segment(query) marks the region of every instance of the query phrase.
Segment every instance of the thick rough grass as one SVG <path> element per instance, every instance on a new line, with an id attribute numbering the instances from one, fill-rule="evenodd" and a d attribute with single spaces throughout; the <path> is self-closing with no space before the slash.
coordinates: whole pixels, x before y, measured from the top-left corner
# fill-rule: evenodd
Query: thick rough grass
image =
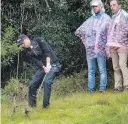
<path id="1" fill-rule="evenodd" d="M 64 97 L 63 97 L 52 95 L 51 102 L 51 104 L 49 108 L 45 110 L 41 108 L 42 102 L 42 95 L 39 95 L 37 108 L 30 110 L 30 112 L 26 114 L 24 113 L 24 109 L 27 105 L 26 104 L 28 103 L 24 102 L 17 103 L 16 102 L 17 106 L 14 112 L 14 105 L 12 104 L 3 103 L 2 106 L 2 124 L 127 124 L 128 120 L 128 93 L 119 93 L 115 94 L 111 91 L 108 91 L 102 94 L 98 92 L 97 92 L 93 94 L 88 94 L 85 92 L 77 93 Z"/>

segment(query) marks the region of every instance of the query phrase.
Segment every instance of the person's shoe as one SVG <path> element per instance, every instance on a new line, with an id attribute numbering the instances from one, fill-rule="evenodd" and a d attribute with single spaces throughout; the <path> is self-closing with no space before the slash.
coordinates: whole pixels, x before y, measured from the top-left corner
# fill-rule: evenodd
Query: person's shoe
<path id="1" fill-rule="evenodd" d="M 90 94 L 95 93 L 95 91 L 94 90 L 93 90 L 86 91 Z"/>
<path id="2" fill-rule="evenodd" d="M 46 110 L 49 109 L 49 106 L 45 106 L 47 107 L 42 107 L 42 110 Z"/>
<path id="3" fill-rule="evenodd" d="M 99 90 L 100 93 L 104 93 L 106 90 L 104 88 L 103 90 Z"/>
<path id="4" fill-rule="evenodd" d="M 123 89 L 113 89 L 114 94 L 115 93 L 118 93 L 123 91 Z"/>
<path id="5" fill-rule="evenodd" d="M 42 108 L 44 109 L 48 109 L 50 105 L 50 102 L 49 104 L 44 106 L 44 104 Z"/>

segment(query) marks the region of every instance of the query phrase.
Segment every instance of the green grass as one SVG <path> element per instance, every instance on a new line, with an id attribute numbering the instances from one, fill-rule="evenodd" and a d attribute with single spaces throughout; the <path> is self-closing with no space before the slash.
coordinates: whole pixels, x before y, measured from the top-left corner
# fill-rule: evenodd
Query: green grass
<path id="1" fill-rule="evenodd" d="M 25 103 L 20 102 L 18 107 L 17 107 L 15 112 L 13 112 L 13 104 L 9 104 L 3 103 L 2 106 L 2 124 L 128 124 L 128 93 L 119 93 L 115 94 L 110 91 L 105 92 L 107 93 L 99 94 L 101 93 L 88 94 L 85 92 L 80 93 L 76 93 L 70 96 L 64 97 L 58 97 L 54 95 L 52 95 L 51 102 L 51 104 L 49 108 L 45 110 L 41 108 L 42 102 L 41 95 L 38 99 L 38 103 L 37 108 L 33 109 L 29 113 L 27 117 L 24 113 L 24 108 L 27 104 Z"/>

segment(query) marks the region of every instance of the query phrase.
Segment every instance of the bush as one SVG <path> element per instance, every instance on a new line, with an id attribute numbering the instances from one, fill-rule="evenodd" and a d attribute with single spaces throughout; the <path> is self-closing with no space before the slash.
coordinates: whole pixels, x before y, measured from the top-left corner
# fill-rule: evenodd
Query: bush
<path id="1" fill-rule="evenodd" d="M 68 77 L 63 77 L 60 79 L 59 80 L 57 83 L 54 83 L 53 88 L 53 93 L 58 96 L 65 96 L 70 95 L 74 93 L 83 91 L 87 91 L 88 79 L 88 74 L 87 70 L 83 71 L 79 72 L 81 73 L 75 73 L 72 75 Z M 112 72 L 108 72 L 108 80 L 107 89 L 111 88 L 114 86 L 112 85 L 114 81 L 113 78 L 113 74 Z M 100 81 L 100 74 L 98 73 L 96 73 L 96 85 L 95 89 L 97 90 L 99 89 Z"/>
<path id="2" fill-rule="evenodd" d="M 53 92 L 58 96 L 66 96 L 71 94 L 74 93 L 82 91 L 85 91 L 87 88 L 87 73 L 86 71 L 84 72 L 78 73 L 74 73 L 74 74 L 68 77 L 63 77 L 60 79 L 59 79 L 60 81 L 54 84 L 53 87 Z"/>
<path id="3" fill-rule="evenodd" d="M 10 26 L 6 28 L 2 37 L 1 47 L 2 47 L 1 53 L 2 63 L 1 62 L 2 68 L 5 68 L 7 66 L 11 66 L 11 65 L 14 61 L 14 56 L 16 56 L 16 55 L 19 51 L 20 50 L 17 45 L 15 41 L 14 43 L 15 32 L 14 28 L 13 28 Z"/>
<path id="4" fill-rule="evenodd" d="M 27 87 L 21 83 L 20 83 L 18 79 L 12 78 L 13 79 L 9 79 L 11 80 L 7 82 L 9 83 L 5 86 L 4 90 L 2 90 L 2 97 L 5 98 L 6 97 L 10 103 L 11 102 L 13 101 L 14 102 L 19 102 L 25 100 L 26 100 L 27 96 Z"/>

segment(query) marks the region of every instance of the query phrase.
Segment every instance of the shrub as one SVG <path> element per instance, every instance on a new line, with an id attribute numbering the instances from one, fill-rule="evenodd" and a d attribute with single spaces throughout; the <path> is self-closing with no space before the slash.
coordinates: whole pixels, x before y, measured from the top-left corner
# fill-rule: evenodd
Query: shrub
<path id="1" fill-rule="evenodd" d="M 18 79 L 12 78 L 13 79 L 9 79 L 11 80 L 7 82 L 9 83 L 5 86 L 4 90 L 2 90 L 2 97 L 5 98 L 5 96 L 6 96 L 9 102 L 13 102 L 11 101 L 16 102 L 17 102 L 25 100 L 27 96 L 27 87 L 21 83 L 20 83 Z"/>
<path id="2" fill-rule="evenodd" d="M 76 92 L 85 91 L 87 88 L 87 73 L 86 71 L 84 72 L 78 73 L 74 73 L 73 75 L 66 77 L 61 77 L 63 78 L 59 79 L 59 82 L 55 83 L 53 86 L 53 92 L 58 96 L 62 96 L 60 95 L 65 96 L 66 96 Z"/>
<path id="3" fill-rule="evenodd" d="M 87 91 L 88 79 L 88 74 L 87 70 L 83 71 L 79 72 L 81 73 L 75 73 L 72 75 L 67 77 L 63 77 L 60 79 L 59 80 L 56 84 L 55 82 L 53 86 L 53 91 L 55 95 L 60 96 L 65 96 L 70 95 L 74 93 L 83 91 Z M 114 81 L 113 80 L 113 74 L 112 72 L 108 72 L 108 80 L 107 89 L 112 88 L 113 85 L 112 85 Z M 100 81 L 100 74 L 98 73 L 96 73 L 96 85 L 95 89 L 97 90 L 99 89 Z"/>

